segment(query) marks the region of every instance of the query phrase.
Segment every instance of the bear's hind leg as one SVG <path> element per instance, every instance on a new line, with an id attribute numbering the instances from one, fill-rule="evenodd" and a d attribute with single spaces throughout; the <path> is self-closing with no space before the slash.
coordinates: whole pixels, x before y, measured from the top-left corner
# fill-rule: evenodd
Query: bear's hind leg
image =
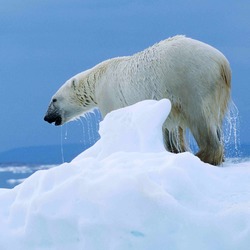
<path id="1" fill-rule="evenodd" d="M 166 128 L 163 128 L 163 131 L 164 145 L 167 151 L 174 153 L 186 152 L 187 150 L 185 142 L 185 132 L 183 128 L 179 127 L 172 131 L 170 131 Z"/>
<path id="2" fill-rule="evenodd" d="M 220 134 L 219 129 L 214 129 L 213 127 L 203 126 L 204 127 L 197 128 L 192 130 L 193 135 L 200 149 L 196 156 L 198 156 L 203 162 L 211 164 L 216 166 L 221 164 L 223 162 L 223 158 L 224 154 L 223 146 L 220 140 Z"/>

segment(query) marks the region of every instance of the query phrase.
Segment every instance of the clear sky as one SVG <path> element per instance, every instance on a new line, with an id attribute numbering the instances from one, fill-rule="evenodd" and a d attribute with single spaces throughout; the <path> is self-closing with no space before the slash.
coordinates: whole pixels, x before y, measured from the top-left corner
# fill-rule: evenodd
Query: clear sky
<path id="1" fill-rule="evenodd" d="M 249 123 L 250 119 L 250 100 L 249 96 L 250 84 L 250 2 L 230 0 L 224 1 L 213 0 L 207 1 L 189 0 L 80 0 L 45 0 L 41 1 L 27 0 L 0 0 L 0 105 L 1 109 L 0 138 L 0 152 L 17 147 L 53 144 L 59 144 L 63 136 L 64 143 L 81 142 L 83 127 L 79 121 L 69 124 L 66 128 L 55 127 L 44 122 L 43 117 L 51 97 L 58 88 L 71 76 L 91 67 L 106 59 L 118 56 L 129 55 L 142 50 L 164 39 L 177 34 L 183 34 L 210 44 L 222 51 L 230 61 L 233 74 L 233 80 L 232 97 L 240 112 L 240 134 L 242 143 L 250 143 Z"/>

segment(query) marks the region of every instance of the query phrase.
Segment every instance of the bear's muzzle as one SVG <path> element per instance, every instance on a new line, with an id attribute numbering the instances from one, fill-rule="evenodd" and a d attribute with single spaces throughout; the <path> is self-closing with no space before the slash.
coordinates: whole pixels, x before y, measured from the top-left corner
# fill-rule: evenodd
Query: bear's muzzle
<path id="1" fill-rule="evenodd" d="M 60 115 L 50 114 L 46 114 L 44 118 L 45 121 L 49 123 L 53 123 L 54 122 L 56 126 L 61 125 L 62 123 L 62 119 Z"/>

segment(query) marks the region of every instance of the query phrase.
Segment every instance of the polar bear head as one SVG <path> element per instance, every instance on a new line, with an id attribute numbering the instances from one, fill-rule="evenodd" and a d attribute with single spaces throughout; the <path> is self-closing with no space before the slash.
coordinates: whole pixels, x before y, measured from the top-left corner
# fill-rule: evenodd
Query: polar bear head
<path id="1" fill-rule="evenodd" d="M 93 106 L 91 100 L 91 95 L 90 97 L 84 86 L 84 79 L 75 78 L 73 77 L 66 82 L 54 95 L 51 99 L 48 109 L 45 115 L 44 120 L 50 123 L 55 123 L 56 126 L 61 125 L 80 116 L 85 112 L 90 110 Z"/>

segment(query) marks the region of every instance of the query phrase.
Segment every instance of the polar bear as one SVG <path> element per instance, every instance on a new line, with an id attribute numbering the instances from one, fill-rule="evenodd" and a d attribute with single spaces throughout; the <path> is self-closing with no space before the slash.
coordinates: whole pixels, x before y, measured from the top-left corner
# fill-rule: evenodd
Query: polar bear
<path id="1" fill-rule="evenodd" d="M 61 125 L 98 106 L 103 118 L 110 111 L 124 107 L 146 99 L 152 99 L 159 100 L 165 98 L 169 99 L 172 104 L 171 112 L 163 125 L 163 134 L 165 146 L 168 151 L 176 153 L 189 150 L 185 138 L 185 132 L 188 127 L 195 139 L 199 148 L 197 155 L 202 161 L 215 165 L 219 165 L 223 162 L 222 124 L 223 118 L 227 110 L 230 99 L 231 83 L 231 72 L 229 62 L 221 52 L 207 44 L 184 36 L 178 35 L 162 41 L 143 51 L 130 56 L 119 57 L 107 60 L 88 70 L 74 76 L 65 83 L 53 96 L 44 120 L 55 125 Z"/>

